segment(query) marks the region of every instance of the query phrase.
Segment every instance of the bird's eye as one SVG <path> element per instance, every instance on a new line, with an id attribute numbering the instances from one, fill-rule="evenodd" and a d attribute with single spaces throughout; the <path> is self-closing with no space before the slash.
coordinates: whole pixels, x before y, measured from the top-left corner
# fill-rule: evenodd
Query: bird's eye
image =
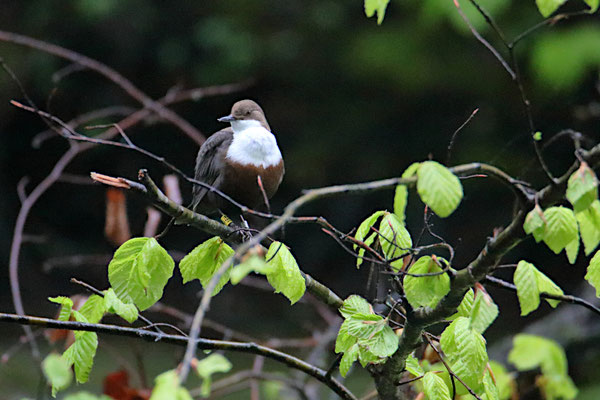
<path id="1" fill-rule="evenodd" d="M 247 115 L 250 115 L 251 113 L 251 111 L 249 110 L 248 111 L 247 110 L 245 114 Z"/>

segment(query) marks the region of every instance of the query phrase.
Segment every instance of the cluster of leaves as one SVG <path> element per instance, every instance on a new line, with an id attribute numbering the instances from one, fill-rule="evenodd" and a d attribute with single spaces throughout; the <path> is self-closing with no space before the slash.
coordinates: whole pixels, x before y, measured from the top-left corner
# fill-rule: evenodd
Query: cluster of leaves
<path id="1" fill-rule="evenodd" d="M 340 373 L 345 377 L 353 363 L 358 360 L 363 367 L 370 363 L 377 364 L 383 362 L 397 350 L 398 344 L 398 338 L 388 323 L 388 319 L 376 314 L 370 304 L 360 296 L 352 295 L 346 299 L 339 310 L 345 320 L 340 328 L 336 341 L 335 352 L 343 354 L 340 364 Z"/>
<path id="2" fill-rule="evenodd" d="M 137 320 L 139 311 L 147 310 L 162 297 L 164 288 L 173 274 L 175 262 L 163 247 L 153 238 L 132 238 L 118 248 L 108 267 L 108 276 L 111 287 L 103 292 L 103 296 L 91 295 L 79 310 L 73 310 L 73 300 L 62 296 L 48 299 L 61 305 L 59 320 L 65 321 L 73 319 L 79 322 L 98 323 L 105 313 L 117 314 L 130 323 Z M 250 272 L 264 274 L 276 292 L 280 292 L 289 299 L 292 304 L 298 301 L 305 293 L 305 281 L 295 260 L 287 247 L 279 242 L 272 242 L 265 259 L 254 254 L 242 263 L 232 268 L 233 262 L 222 276 L 212 294 L 216 295 L 227 282 L 237 283 Z M 51 384 L 53 395 L 69 386 L 72 380 L 71 366 L 74 366 L 76 380 L 80 383 L 87 382 L 98 344 L 97 334 L 93 332 L 76 331 L 74 343 L 60 356 L 51 354 L 44 363 L 44 369 Z M 198 246 L 181 260 L 179 267 L 184 283 L 198 279 L 203 287 L 207 286 L 217 271 L 226 263 L 232 261 L 234 250 L 218 237 L 213 237 Z M 226 370 L 224 362 L 215 355 L 198 363 L 197 371 L 204 380 L 203 391 L 210 391 L 210 373 Z M 168 371 L 157 378 L 153 400 L 173 397 L 161 397 L 160 393 L 175 393 L 174 387 L 179 385 L 175 371 Z M 177 392 L 178 399 L 183 400 L 189 397 L 186 390 L 180 387 Z"/>

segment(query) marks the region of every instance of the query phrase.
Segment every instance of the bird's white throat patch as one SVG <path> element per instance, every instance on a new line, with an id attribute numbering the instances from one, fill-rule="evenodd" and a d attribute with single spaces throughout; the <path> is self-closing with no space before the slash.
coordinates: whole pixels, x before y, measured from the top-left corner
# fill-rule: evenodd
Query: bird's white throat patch
<path id="1" fill-rule="evenodd" d="M 275 138 L 273 134 L 262 126 L 259 121 L 251 120 L 241 120 L 237 121 L 232 121 L 231 124 L 234 134 L 233 140 L 227 152 L 227 159 L 243 165 L 252 165 L 265 168 L 277 165 L 281 161 L 282 157 Z"/>

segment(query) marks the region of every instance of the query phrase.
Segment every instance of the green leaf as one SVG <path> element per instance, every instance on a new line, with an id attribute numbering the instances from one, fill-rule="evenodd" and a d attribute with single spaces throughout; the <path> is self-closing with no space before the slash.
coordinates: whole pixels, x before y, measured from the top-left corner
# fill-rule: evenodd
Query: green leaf
<path id="1" fill-rule="evenodd" d="M 470 316 L 470 328 L 481 334 L 488 328 L 497 317 L 499 312 L 497 306 L 493 301 L 489 294 L 480 290 L 477 292 Z"/>
<path id="2" fill-rule="evenodd" d="M 523 226 L 525 233 L 529 234 L 533 234 L 535 240 L 539 243 L 543 238 L 546 227 L 546 221 L 542 210 L 537 204 L 527 215 Z"/>
<path id="3" fill-rule="evenodd" d="M 488 360 L 486 346 L 484 338 L 478 333 L 470 328 L 470 322 L 468 318 L 463 317 L 459 317 L 448 326 L 441 335 L 440 344 L 444 353 L 451 365 L 452 370 L 471 388 L 476 388 L 480 386 Z"/>
<path id="4" fill-rule="evenodd" d="M 70 386 L 73 376 L 70 364 L 61 356 L 55 353 L 51 353 L 42 361 L 42 368 L 47 380 L 52 385 L 52 397 L 56 397 L 57 392 L 65 389 Z"/>
<path id="5" fill-rule="evenodd" d="M 230 371 L 233 365 L 223 356 L 217 353 L 213 353 L 197 363 L 196 370 L 198 374 L 202 379 L 201 394 L 204 397 L 208 397 L 210 394 L 212 375 L 216 373 L 225 373 Z"/>
<path id="6" fill-rule="evenodd" d="M 48 300 L 54 303 L 61 304 L 61 307 L 58 320 L 63 321 L 68 321 L 70 318 L 73 305 L 73 301 L 70 298 L 62 296 L 52 298 L 48 298 Z"/>
<path id="7" fill-rule="evenodd" d="M 104 298 L 95 294 L 90 296 L 83 305 L 78 311 L 91 323 L 98 323 L 102 318 L 106 310 Z"/>
<path id="8" fill-rule="evenodd" d="M 407 299 L 413 308 L 422 307 L 435 307 L 439 301 L 450 291 L 450 280 L 446 272 L 441 274 L 432 276 L 413 276 L 407 275 L 404 279 L 404 288 Z M 430 256 L 425 256 L 420 258 L 409 268 L 408 272 L 412 274 L 421 274 L 442 272 L 442 268 L 439 267 Z"/>
<path id="9" fill-rule="evenodd" d="M 543 273 L 536 269 L 537 285 L 540 293 L 545 293 L 553 295 L 564 295 L 562 289 L 558 286 L 549 278 Z M 559 300 L 545 299 L 553 308 L 557 306 L 560 302 Z"/>
<path id="10" fill-rule="evenodd" d="M 336 339 L 335 352 L 338 353 L 346 352 L 353 346 L 357 343 L 357 338 L 348 334 L 347 331 L 347 326 L 342 330 L 341 328 Z"/>
<path id="11" fill-rule="evenodd" d="M 576 214 L 576 218 L 578 222 L 580 234 L 584 245 L 586 256 L 593 252 L 600 242 L 600 200 L 595 200 L 587 209 Z"/>
<path id="12" fill-rule="evenodd" d="M 523 371 L 540 367 L 543 376 L 536 378 L 536 384 L 541 387 L 544 397 L 550 399 L 574 399 L 577 395 L 577 389 L 570 378 L 567 374 L 567 360 L 563 349 L 554 341 L 537 336 L 524 334 L 519 334 L 514 337 L 513 347 L 508 356 L 509 361 L 516 366 L 518 370 Z"/>
<path id="13" fill-rule="evenodd" d="M 412 240 L 409 233 L 404 226 L 403 222 L 394 214 L 390 213 L 386 213 L 380 224 L 379 231 L 379 241 L 382 250 L 388 260 L 397 259 L 391 263 L 393 267 L 398 270 L 402 267 L 403 261 L 399 258 L 409 253 L 409 251 L 412 247 Z"/>
<path id="14" fill-rule="evenodd" d="M 358 256 L 356 261 L 357 269 L 361 267 L 360 266 L 364 260 L 363 258 L 366 250 L 362 247 L 358 249 Z M 371 246 L 375 240 L 378 236 L 375 232 L 371 232 L 373 233 L 367 237 L 364 241 L 365 246 Z"/>
<path id="15" fill-rule="evenodd" d="M 584 278 L 589 283 L 596 289 L 596 296 L 600 298 L 600 251 L 598 251 L 592 258 L 587 269 L 587 272 Z"/>
<path id="16" fill-rule="evenodd" d="M 452 321 L 459 317 L 465 317 L 470 318 L 471 315 L 471 311 L 473 307 L 474 299 L 474 293 L 473 289 L 469 289 L 464 296 L 463 299 L 457 309 L 457 312 L 447 319 Z"/>
<path id="17" fill-rule="evenodd" d="M 405 214 L 408 196 L 408 188 L 404 185 L 401 184 L 396 186 L 394 198 L 394 213 L 403 224 L 405 220 Z"/>
<path id="18" fill-rule="evenodd" d="M 233 255 L 234 250 L 219 237 L 214 237 L 199 245 L 195 248 L 180 261 L 179 266 L 183 279 L 184 284 L 195 279 L 199 279 L 204 289 L 210 283 L 211 279 L 215 273 L 227 259 Z M 212 296 L 218 294 L 223 287 L 229 280 L 229 270 L 221 278 L 213 291 Z"/>
<path id="19" fill-rule="evenodd" d="M 342 357 L 339 368 L 342 377 L 346 377 L 352 364 L 357 360 L 359 351 L 359 345 L 355 344 L 346 351 Z"/>
<path id="20" fill-rule="evenodd" d="M 254 254 L 249 257 L 242 263 L 232 268 L 230 274 L 230 279 L 232 284 L 235 285 L 239 283 L 243 279 L 251 272 L 257 273 L 265 275 L 265 274 L 273 272 L 273 268 L 272 265 L 267 264 L 264 258 L 258 256 Z"/>
<path id="21" fill-rule="evenodd" d="M 486 400 L 499 400 L 499 391 L 495 383 L 490 374 L 489 370 L 486 369 L 484 373 L 483 384 L 484 388 L 484 392 L 486 396 Z"/>
<path id="22" fill-rule="evenodd" d="M 87 381 L 93 365 L 93 361 L 98 344 L 97 334 L 95 332 L 79 331 L 75 331 L 74 334 L 75 338 L 75 342 L 63 353 L 62 357 L 67 361 L 69 365 L 74 365 L 76 379 L 78 383 L 84 383 Z M 83 315 L 74 310 L 73 314 L 78 322 L 89 322 Z"/>
<path id="23" fill-rule="evenodd" d="M 113 313 L 118 315 L 130 323 L 133 323 L 138 317 L 138 311 L 135 305 L 131 304 L 125 303 L 118 298 L 112 288 L 109 288 L 105 293 L 104 300 L 105 308 L 108 312 Z"/>
<path id="24" fill-rule="evenodd" d="M 363 368 L 367 366 L 367 365 L 371 363 L 375 364 L 380 363 L 385 360 L 380 358 L 371 352 L 370 352 L 368 348 L 359 345 L 359 350 L 358 359 L 360 363 Z"/>
<path id="25" fill-rule="evenodd" d="M 590 8 L 589 13 L 593 13 L 597 11 L 600 5 L 600 0 L 584 0 L 584 1 Z"/>
<path id="26" fill-rule="evenodd" d="M 174 262 L 165 249 L 161 247 L 155 238 L 132 238 L 119 247 L 109 265 L 108 275 L 110 284 L 119 298 L 128 303 L 133 302 L 142 311 L 150 307 L 162 297 L 163 290 L 173 272 Z"/>
<path id="27" fill-rule="evenodd" d="M 427 161 L 422 163 L 417 172 L 418 179 L 417 184 L 417 190 L 423 202 L 429 206 L 437 215 L 443 218 L 448 217 L 458 206 L 463 196 L 463 191 L 462 186 L 458 178 L 448 169 L 444 166 L 434 161 Z"/>
<path id="28" fill-rule="evenodd" d="M 556 11 L 562 4 L 566 2 L 566 0 L 536 0 L 536 4 L 542 16 L 546 18 Z"/>
<path id="29" fill-rule="evenodd" d="M 304 278 L 301 273 L 297 263 L 293 256 L 286 246 L 280 242 L 275 241 L 270 246 L 266 256 L 269 265 L 273 267 L 273 271 L 266 275 L 268 281 L 278 294 L 280 291 L 293 304 L 301 298 L 305 292 L 306 286 Z"/>
<path id="30" fill-rule="evenodd" d="M 488 361 L 494 377 L 499 394 L 499 399 L 504 400 L 508 400 L 512 398 L 513 393 L 513 389 L 516 388 L 516 384 L 514 381 L 512 374 L 509 374 L 504 366 L 497 362 L 493 361 Z"/>
<path id="31" fill-rule="evenodd" d="M 589 167 L 587 163 L 582 162 L 580 166 L 568 179 L 568 185 L 566 193 L 566 197 L 573 206 L 575 212 L 580 212 L 586 210 L 594 201 L 598 199 L 598 182 L 594 171 Z"/>
<path id="32" fill-rule="evenodd" d="M 536 272 L 536 268 L 532 264 L 525 261 L 520 261 L 515 271 L 513 279 L 517 289 L 517 294 L 519 301 L 522 316 L 526 315 L 535 310 L 539 307 L 540 300 L 539 296 L 538 281 Z"/>
<path id="33" fill-rule="evenodd" d="M 363 221 L 359 226 L 356 232 L 355 237 L 356 240 L 364 242 L 368 247 L 373 243 L 376 236 L 375 232 L 371 231 L 371 227 L 376 223 L 377 219 L 386 213 L 385 211 L 377 211 Z M 362 264 L 363 260 L 363 256 L 365 252 L 365 249 L 361 248 L 355 243 L 353 246 L 355 252 L 358 248 L 357 269 Z"/>
<path id="34" fill-rule="evenodd" d="M 565 247 L 578 238 L 578 228 L 575 216 L 572 210 L 561 206 L 562 207 L 550 207 L 544 211 L 544 216 L 547 222 L 543 240 L 552 251 L 556 254 L 560 253 Z"/>
<path id="35" fill-rule="evenodd" d="M 580 240 L 579 238 L 579 234 L 577 231 L 577 238 L 568 244 L 565 249 L 569 263 L 573 265 L 576 261 L 578 255 L 579 249 L 579 244 Z"/>
<path id="36" fill-rule="evenodd" d="M 399 340 L 393 330 L 390 326 L 386 324 L 380 331 L 371 338 L 364 342 L 364 344 L 369 350 L 373 354 L 379 357 L 385 358 L 390 356 L 395 353 L 398 347 Z"/>
<path id="37" fill-rule="evenodd" d="M 536 131 L 533 136 L 533 139 L 538 142 L 542 140 L 542 132 L 540 131 Z"/>
<path id="38" fill-rule="evenodd" d="M 178 375 L 175 370 L 170 370 L 158 375 L 155 379 L 155 387 L 153 388 L 150 400 L 191 400 L 192 398 L 187 390 L 183 387 L 181 387 Z"/>
<path id="39" fill-rule="evenodd" d="M 390 0 L 365 0 L 364 3 L 365 13 L 368 18 L 372 17 L 377 11 L 377 22 L 379 26 L 382 23 L 385 15 L 386 8 Z"/>
<path id="40" fill-rule="evenodd" d="M 405 365 L 405 369 L 409 372 L 416 377 L 420 376 L 424 374 L 424 370 L 423 369 L 420 365 L 418 360 L 414 355 L 414 353 L 412 353 L 407 356 Z"/>
<path id="41" fill-rule="evenodd" d="M 371 338 L 380 331 L 387 325 L 385 320 L 381 316 L 373 314 L 354 314 L 345 320 L 340 329 L 340 331 L 345 330 L 351 335 L 359 339 L 367 339 Z"/>
<path id="42" fill-rule="evenodd" d="M 423 384 L 424 392 L 428 400 L 451 400 L 451 397 L 449 389 L 444 380 L 433 372 L 427 372 L 423 378 Z"/>
<path id="43" fill-rule="evenodd" d="M 370 304 L 364 299 L 360 296 L 356 295 L 350 295 L 343 303 L 343 304 L 339 309 L 339 311 L 345 319 L 355 314 L 366 314 L 373 313 Z"/>

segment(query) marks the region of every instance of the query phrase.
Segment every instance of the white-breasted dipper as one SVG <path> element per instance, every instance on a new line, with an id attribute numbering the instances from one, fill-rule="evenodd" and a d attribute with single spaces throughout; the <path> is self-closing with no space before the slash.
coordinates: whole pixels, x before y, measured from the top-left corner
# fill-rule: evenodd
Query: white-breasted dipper
<path id="1" fill-rule="evenodd" d="M 197 156 L 195 171 L 195 179 L 206 183 L 218 189 L 240 203 L 253 209 L 261 207 L 264 203 L 264 197 L 258 183 L 259 175 L 267 197 L 271 198 L 278 189 L 284 174 L 284 163 L 274 135 L 271 131 L 261 107 L 253 100 L 242 100 L 234 103 L 230 115 L 217 119 L 221 122 L 229 122 L 231 126 L 214 133 L 202 145 Z M 193 209 L 206 214 L 240 212 L 232 204 L 217 194 L 198 185 L 193 186 Z"/>

